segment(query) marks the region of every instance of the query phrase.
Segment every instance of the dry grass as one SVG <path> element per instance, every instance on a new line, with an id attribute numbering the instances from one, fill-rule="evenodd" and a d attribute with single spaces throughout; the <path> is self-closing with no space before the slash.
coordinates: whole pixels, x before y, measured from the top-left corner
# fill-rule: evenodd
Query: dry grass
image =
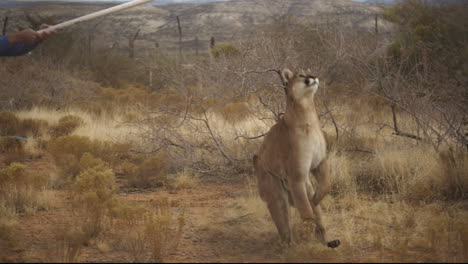
<path id="1" fill-rule="evenodd" d="M 117 239 L 116 247 L 123 251 L 128 252 L 130 256 L 130 261 L 137 262 L 163 262 L 170 254 L 174 254 L 177 251 L 179 242 L 181 238 L 186 219 L 185 214 L 185 208 L 176 206 L 166 199 L 153 201 L 151 209 L 136 205 L 121 203 L 114 209 L 115 219 L 114 227 L 116 231 Z"/>
<path id="2" fill-rule="evenodd" d="M 74 130 L 72 134 L 76 135 L 89 137 L 92 140 L 107 141 L 111 141 L 124 143 L 127 142 L 127 136 L 133 132 L 135 132 L 135 129 L 120 122 L 120 120 L 125 120 L 124 118 L 108 116 L 97 116 L 82 110 L 76 109 L 69 109 L 65 111 L 61 111 L 44 108 L 36 107 L 29 110 L 16 112 L 17 116 L 21 119 L 27 119 L 27 118 L 39 120 L 43 120 L 51 125 L 58 125 L 60 119 L 70 115 L 78 117 L 82 120 L 81 125 Z"/>
<path id="3" fill-rule="evenodd" d="M 173 184 L 172 184 L 175 189 L 179 190 L 186 189 L 190 189 L 195 187 L 199 185 L 200 184 L 200 180 L 196 177 L 192 171 L 188 169 L 185 169 L 175 175 Z"/>

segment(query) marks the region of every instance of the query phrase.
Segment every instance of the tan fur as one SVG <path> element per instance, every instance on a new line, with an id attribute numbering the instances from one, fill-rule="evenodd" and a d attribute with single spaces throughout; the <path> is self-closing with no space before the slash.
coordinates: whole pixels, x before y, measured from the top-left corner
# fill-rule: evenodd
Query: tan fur
<path id="1" fill-rule="evenodd" d="M 325 231 L 323 226 L 319 204 L 322 199 L 330 190 L 330 184 L 326 154 L 326 142 L 320 126 L 319 120 L 314 103 L 314 96 L 318 86 L 318 79 L 314 79 L 309 73 L 299 73 L 293 74 L 287 69 L 282 71 L 282 76 L 287 84 L 287 101 L 285 114 L 270 130 L 265 137 L 258 153 L 253 161 L 257 177 L 260 196 L 267 204 L 272 217 L 283 241 L 288 243 L 292 241 L 291 229 L 289 222 L 289 205 L 294 206 L 298 209 L 301 217 L 306 223 L 315 222 L 316 226 L 316 232 L 322 242 L 326 244 Z M 314 192 L 309 177 L 310 171 L 314 174 L 318 182 L 318 189 Z M 305 82 L 309 78 L 309 85 Z"/>

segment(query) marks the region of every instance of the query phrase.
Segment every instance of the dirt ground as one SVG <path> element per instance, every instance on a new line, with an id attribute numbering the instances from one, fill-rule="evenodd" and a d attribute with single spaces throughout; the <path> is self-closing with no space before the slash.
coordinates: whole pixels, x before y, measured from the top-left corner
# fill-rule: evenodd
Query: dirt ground
<path id="1" fill-rule="evenodd" d="M 205 216 L 223 208 L 224 204 L 244 192 L 241 186 L 233 186 L 211 183 L 193 189 L 180 191 L 176 193 L 164 190 L 139 193 L 119 194 L 119 198 L 140 203 L 145 203 L 166 197 L 172 201 L 177 201 L 186 205 L 186 225 L 177 252 L 167 258 L 166 262 L 272 262 L 279 261 L 280 257 L 267 243 L 272 241 L 252 241 L 248 244 L 239 244 L 233 239 L 226 237 L 215 237 L 205 234 Z M 14 248 L 4 249 L 10 251 L 7 261 L 18 262 L 46 262 L 52 260 L 50 255 L 51 249 L 59 233 L 69 228 L 70 218 L 74 217 L 70 213 L 70 194 L 66 191 L 52 191 L 53 202 L 48 210 L 39 212 L 32 216 L 20 217 L 19 225 L 18 244 Z M 103 253 L 95 243 L 91 242 L 82 252 L 79 260 L 85 262 L 127 262 L 132 260 L 111 247 Z"/>
<path id="2" fill-rule="evenodd" d="M 237 221 L 242 221 L 242 216 L 238 219 L 227 219 L 221 215 L 226 205 L 231 203 L 248 191 L 243 181 L 238 179 L 234 182 L 226 183 L 205 181 L 194 188 L 176 191 L 159 188 L 149 190 L 121 188 L 117 195 L 118 199 L 124 200 L 137 204 L 147 205 L 154 201 L 165 199 L 185 207 L 186 224 L 183 230 L 183 235 L 179 243 L 177 251 L 166 257 L 165 262 L 280 262 L 280 256 L 276 250 L 268 245 L 275 240 L 275 233 L 271 232 L 270 237 L 266 239 L 260 237 L 247 243 L 239 243 L 238 238 L 234 237 L 223 236 L 222 229 L 224 225 L 231 225 Z M 1 262 L 53 262 L 58 260 L 54 253 L 57 246 L 57 240 L 60 235 L 71 228 L 70 224 L 73 217 L 79 217 L 72 212 L 72 192 L 65 190 L 49 190 L 48 199 L 49 208 L 27 215 L 20 215 L 18 223 L 18 229 L 13 246 L 0 242 Z M 78 261 L 83 262 L 133 262 L 132 258 L 114 246 L 105 236 L 101 241 L 92 240 L 88 245 L 82 248 Z M 30 169 L 44 173 L 51 173 L 51 160 L 46 159 L 24 162 Z M 221 228 L 220 232 L 206 231 L 215 225 Z"/>
<path id="3" fill-rule="evenodd" d="M 164 262 L 283 262 L 294 261 L 317 262 L 366 261 L 375 262 L 388 261 L 393 262 L 406 261 L 439 261 L 446 262 L 466 260 L 467 245 L 466 235 L 460 234 L 453 226 L 456 222 L 463 224 L 468 211 L 468 204 L 464 202 L 450 206 L 457 215 L 451 216 L 445 204 L 421 206 L 378 201 L 370 197 L 353 200 L 349 197 L 338 203 L 327 202 L 323 209 L 326 213 L 325 220 L 328 226 L 328 235 L 334 239 L 339 238 L 343 244 L 337 249 L 329 249 L 325 247 L 297 247 L 292 250 L 282 250 L 278 241 L 278 236 L 264 204 L 258 197 L 252 197 L 252 190 L 256 187 L 252 182 L 252 175 L 244 174 L 233 180 L 219 179 L 205 179 L 192 189 L 170 190 L 162 188 L 150 189 L 138 189 L 120 188 L 116 196 L 120 200 L 150 208 L 153 202 L 166 199 L 185 208 L 185 224 L 177 250 L 164 257 Z M 20 215 L 14 245 L 8 245 L 0 241 L 0 262 L 56 262 L 62 259 L 57 253 L 58 238 L 72 228 L 73 218 L 81 217 L 72 211 L 72 192 L 62 189 L 48 191 L 49 208 L 26 215 Z M 116 246 L 116 238 L 109 234 L 103 234 L 82 247 L 77 262 L 134 262 L 135 258 L 128 252 Z M 51 169 L 47 160 L 25 162 L 27 166 L 46 173 Z M 149 255 L 141 256 L 140 261 L 150 260 Z M 433 228 L 433 219 L 439 220 Z M 293 212 L 293 219 L 298 217 Z"/>

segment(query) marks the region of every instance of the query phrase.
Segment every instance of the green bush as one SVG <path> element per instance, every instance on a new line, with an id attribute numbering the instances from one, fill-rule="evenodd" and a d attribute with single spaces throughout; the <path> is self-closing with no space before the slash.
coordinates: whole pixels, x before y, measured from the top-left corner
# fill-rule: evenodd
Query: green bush
<path id="1" fill-rule="evenodd" d="M 218 44 L 210 50 L 211 55 L 215 58 L 224 57 L 232 57 L 236 56 L 240 54 L 240 52 L 237 48 L 230 44 Z"/>
<path id="2" fill-rule="evenodd" d="M 436 70 L 438 75 L 445 75 L 451 79 L 455 79 L 463 83 L 468 82 L 468 51 L 466 47 L 466 36 L 468 33 L 468 23 L 466 19 L 468 12 L 468 6 L 461 4 L 446 4 L 442 3 L 436 4 L 430 1 L 416 0 L 406 0 L 383 11 L 384 18 L 398 25 L 399 31 L 394 43 L 389 47 L 388 52 L 396 61 L 400 61 L 408 63 L 407 70 L 413 69 L 415 66 L 419 67 L 430 66 L 428 65 L 422 65 L 421 61 L 427 63 Z"/>

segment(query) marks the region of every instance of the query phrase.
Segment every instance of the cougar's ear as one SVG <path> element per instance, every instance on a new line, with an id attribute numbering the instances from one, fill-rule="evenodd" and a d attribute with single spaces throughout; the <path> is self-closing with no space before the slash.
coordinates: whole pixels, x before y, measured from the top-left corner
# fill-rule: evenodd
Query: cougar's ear
<path id="1" fill-rule="evenodd" d="M 290 79 L 294 78 L 293 77 L 293 73 L 288 69 L 283 69 L 281 72 L 281 77 L 283 80 L 286 86 L 289 83 Z"/>

